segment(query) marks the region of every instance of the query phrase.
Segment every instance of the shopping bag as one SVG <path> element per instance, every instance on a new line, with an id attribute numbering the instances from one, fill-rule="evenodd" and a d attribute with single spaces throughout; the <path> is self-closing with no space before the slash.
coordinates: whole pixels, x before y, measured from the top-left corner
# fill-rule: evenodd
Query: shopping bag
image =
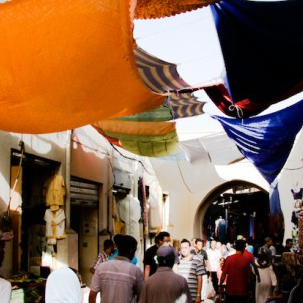
<path id="1" fill-rule="evenodd" d="M 206 295 L 207 299 L 213 299 L 215 297 L 216 293 L 214 288 L 213 285 L 212 281 L 208 281 L 207 287 L 206 290 Z"/>

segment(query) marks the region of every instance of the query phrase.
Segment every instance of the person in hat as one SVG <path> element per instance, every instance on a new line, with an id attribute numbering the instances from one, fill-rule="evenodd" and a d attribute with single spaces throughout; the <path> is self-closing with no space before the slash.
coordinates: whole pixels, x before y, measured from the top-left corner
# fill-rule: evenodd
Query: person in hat
<path id="1" fill-rule="evenodd" d="M 189 289 L 186 279 L 182 276 L 175 273 L 172 269 L 173 265 L 174 267 L 176 253 L 174 249 L 169 246 L 164 245 L 159 247 L 156 253 L 158 264 L 158 268 L 155 273 L 146 280 L 141 292 L 139 303 L 174 303 L 180 300 L 180 302 L 192 303 L 191 295 Z"/>
<path id="2" fill-rule="evenodd" d="M 11 283 L 4 279 L 0 277 L 0 293 L 1 303 L 9 303 L 11 299 Z M 5 231 L 0 226 L 0 269 L 1 267 L 4 259 L 5 253 L 5 245 L 6 241 L 13 239 L 13 235 L 12 231 Z"/>

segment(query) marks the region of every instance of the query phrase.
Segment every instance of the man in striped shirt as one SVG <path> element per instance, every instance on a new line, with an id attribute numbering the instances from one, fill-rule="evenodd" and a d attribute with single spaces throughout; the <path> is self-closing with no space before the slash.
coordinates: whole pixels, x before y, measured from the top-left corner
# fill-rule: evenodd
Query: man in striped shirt
<path id="1" fill-rule="evenodd" d="M 178 266 L 178 274 L 179 274 L 186 278 L 190 291 L 193 302 L 197 303 L 201 301 L 202 279 L 202 275 L 206 274 L 206 270 L 204 265 L 201 259 L 197 256 L 192 255 L 190 252 L 191 247 L 190 246 L 190 242 L 186 239 L 181 240 L 181 254 L 180 263 Z"/>
<path id="2" fill-rule="evenodd" d="M 93 275 L 98 265 L 106 261 L 108 261 L 109 257 L 112 253 L 114 250 L 114 242 L 110 239 L 106 239 L 104 242 L 104 246 L 103 244 L 104 249 L 97 257 L 93 263 L 90 268 L 90 271 Z"/>
<path id="3" fill-rule="evenodd" d="M 131 236 L 127 235 L 122 237 L 119 243 L 119 255 L 112 260 L 109 260 L 100 264 L 96 269 L 90 286 L 89 303 L 96 303 L 97 292 L 100 292 L 101 300 L 102 303 L 132 303 L 138 301 L 144 281 L 142 272 L 140 268 L 130 263 L 130 260 L 134 257 L 137 246 L 137 240 Z"/>

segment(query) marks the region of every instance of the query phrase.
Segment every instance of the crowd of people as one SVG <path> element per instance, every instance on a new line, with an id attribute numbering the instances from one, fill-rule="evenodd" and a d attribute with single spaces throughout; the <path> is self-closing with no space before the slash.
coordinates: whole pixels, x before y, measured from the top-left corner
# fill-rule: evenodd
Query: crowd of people
<path id="1" fill-rule="evenodd" d="M 128 235 L 115 235 L 114 240 L 108 239 L 104 241 L 104 247 L 91 266 L 90 270 L 93 275 L 89 290 L 88 303 L 98 303 L 97 294 L 101 297 L 101 303 L 123 302 L 128 303 L 191 303 L 206 302 L 243 303 L 289 303 L 302 302 L 301 280 L 302 276 L 302 269 L 294 260 L 292 239 L 287 239 L 285 246 L 274 246 L 271 238 L 267 237 L 261 245 L 254 244 L 251 240 L 239 236 L 233 245 L 231 243 L 223 244 L 216 240 L 206 241 L 198 238 L 175 241 L 170 245 L 171 240 L 168 232 L 163 231 L 155 236 L 155 244 L 145 251 L 142 271 L 135 256 L 138 244 L 136 239 Z M 57 303 L 61 302 L 82 303 L 83 299 L 81 276 L 78 272 L 71 268 L 66 267 L 53 271 L 48 277 L 46 285 L 45 298 L 45 303 Z M 9 302 L 10 292 L 10 285 L 5 280 L 0 279 L 1 302 Z M 0 241 L 0 264 L 3 259 L 4 253 L 4 241 Z"/>
<path id="2" fill-rule="evenodd" d="M 171 241 L 169 232 L 161 231 L 155 238 L 155 244 L 145 251 L 143 263 L 143 272 L 138 265 L 135 256 L 137 241 L 129 235 L 116 235 L 113 240 L 105 240 L 104 249 L 97 257 L 90 269 L 93 275 L 88 299 L 89 303 L 96 303 L 98 293 L 102 303 L 120 302 L 159 303 L 184 303 L 213 302 L 236 303 L 284 303 L 288 302 L 292 288 L 296 285 L 297 281 L 281 264 L 281 255 L 292 253 L 292 239 L 287 239 L 285 247 L 276 248 L 271 238 L 267 237 L 261 245 L 256 245 L 250 240 L 239 236 L 233 245 L 231 243 L 223 244 L 215 240 L 207 242 L 199 238 L 188 240 L 174 241 L 173 246 L 169 245 Z M 46 288 L 46 303 L 62 302 L 64 301 L 53 301 L 54 292 L 47 289 L 54 288 L 48 280 Z M 301 302 L 302 297 L 298 296 L 290 302 Z M 82 299 L 78 299 L 66 301 L 80 303 Z M 59 278 L 62 290 L 63 279 Z M 50 275 L 49 279 L 55 275 L 56 271 Z M 78 290 L 73 294 L 78 293 L 80 282 L 78 282 Z M 49 292 L 53 295 L 48 297 Z"/>

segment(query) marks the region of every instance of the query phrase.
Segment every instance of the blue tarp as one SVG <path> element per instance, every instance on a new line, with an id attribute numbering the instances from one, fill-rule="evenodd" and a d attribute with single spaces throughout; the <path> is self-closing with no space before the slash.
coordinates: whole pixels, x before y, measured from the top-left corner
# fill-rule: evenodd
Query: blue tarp
<path id="1" fill-rule="evenodd" d="M 241 106 L 245 117 L 253 116 L 265 109 L 271 104 L 281 101 L 303 90 L 303 58 L 302 54 L 303 44 L 303 24 L 302 20 L 303 10 L 303 0 L 259 2 L 238 0 L 227 0 L 211 5 L 227 72 L 226 84 L 234 104 L 244 102 Z M 254 106 L 257 111 L 254 113 Z"/>
<path id="2" fill-rule="evenodd" d="M 303 100 L 295 104 L 282 110 L 267 115 L 243 119 L 242 120 L 217 116 L 214 116 L 223 126 L 227 134 L 236 144 L 241 153 L 252 162 L 268 182 L 271 184 L 279 174 L 287 159 L 291 150 L 296 136 L 302 127 L 303 117 Z"/>

